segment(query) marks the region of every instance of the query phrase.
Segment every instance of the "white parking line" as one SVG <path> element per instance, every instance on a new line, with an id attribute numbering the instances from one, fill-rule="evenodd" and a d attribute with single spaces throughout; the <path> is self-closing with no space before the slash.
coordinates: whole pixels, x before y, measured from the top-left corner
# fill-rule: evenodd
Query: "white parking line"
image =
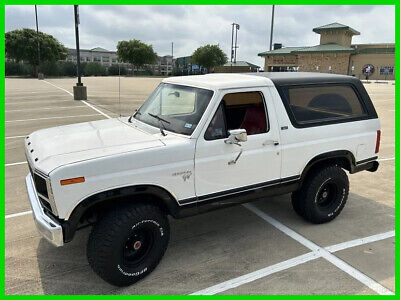
<path id="1" fill-rule="evenodd" d="M 33 212 L 31 211 L 26 211 L 24 212 L 23 212 L 11 214 L 6 215 L 5 218 L 6 219 L 12 218 L 25 215 L 30 214 Z"/>
<path id="2" fill-rule="evenodd" d="M 331 252 L 335 252 L 343 250 L 348 248 L 355 247 L 365 244 L 374 242 L 389 238 L 395 236 L 395 230 L 383 233 L 371 236 L 350 241 L 330 246 L 324 248 L 328 251 Z"/>
<path id="3" fill-rule="evenodd" d="M 67 109 L 71 109 L 84 107 L 86 106 L 80 105 L 78 106 L 68 106 L 56 107 L 58 106 L 50 107 L 34 108 L 28 109 L 10 110 L 5 110 L 5 112 L 22 112 L 26 111 L 41 110 L 52 110 Z"/>
<path id="4" fill-rule="evenodd" d="M 332 254 L 328 251 L 309 240 L 304 237 L 283 224 L 271 217 L 257 208 L 252 204 L 244 204 L 242 205 L 251 211 L 281 231 L 313 251 L 319 251 L 322 257 L 330 262 L 337 267 L 379 294 L 384 295 L 394 295 L 394 293 L 377 282 L 337 257 Z"/>
<path id="5" fill-rule="evenodd" d="M 313 251 L 276 264 L 241 276 L 221 283 L 191 294 L 192 295 L 213 295 L 242 285 L 270 275 L 296 266 L 316 259 L 322 256 L 319 251 Z M 391 231 L 384 233 L 375 235 L 334 245 L 324 248 L 330 252 L 335 252 L 346 249 L 386 239 L 395 236 L 395 231 Z"/>
<path id="6" fill-rule="evenodd" d="M 5 167 L 19 165 L 25 164 L 28 162 L 24 161 L 22 162 L 8 163 L 5 164 Z"/>
<path id="7" fill-rule="evenodd" d="M 391 157 L 393 158 L 388 158 L 378 159 L 378 162 L 384 161 L 388 161 L 395 160 L 395 157 Z"/>
<path id="8" fill-rule="evenodd" d="M 214 295 L 225 291 L 242 285 L 281 271 L 288 269 L 315 259 L 319 258 L 321 255 L 315 252 L 310 252 L 305 254 L 285 261 L 244 275 L 221 283 L 205 289 L 196 292 L 189 295 Z"/>
<path id="9" fill-rule="evenodd" d="M 83 100 L 80 101 L 82 102 L 88 106 L 89 107 L 100 113 L 102 115 L 108 118 L 108 119 L 112 118 L 110 116 L 104 113 L 92 105 Z"/>
<path id="10" fill-rule="evenodd" d="M 31 101 L 15 102 L 5 102 L 5 105 L 10 105 L 27 104 L 31 104 L 48 103 L 49 103 L 68 102 L 72 101 L 70 100 L 51 100 L 49 101 Z"/>
<path id="11" fill-rule="evenodd" d="M 26 136 L 27 135 L 22 135 L 20 136 L 9 136 L 4 138 L 7 139 L 12 139 L 21 138 L 25 138 Z"/>
<path id="12" fill-rule="evenodd" d="M 79 100 L 86 105 L 99 113 L 107 118 L 111 118 L 110 116 L 104 113 L 103 112 L 92 105 L 83 100 Z M 61 90 L 62 90 L 72 96 L 74 95 L 70 92 L 60 87 L 49 82 L 45 80 L 42 81 L 45 82 Z"/>
<path id="13" fill-rule="evenodd" d="M 64 116 L 50 117 L 44 118 L 26 119 L 14 120 L 10 120 L 4 122 L 6 123 L 18 122 L 33 121 L 45 120 L 54 119 L 73 118 L 79 117 L 82 117 L 97 116 L 101 114 L 85 114 L 87 115 L 82 115 Z"/>
<path id="14" fill-rule="evenodd" d="M 49 82 L 45 80 L 42 80 L 42 82 L 46 82 L 48 84 L 52 85 L 52 86 L 64 91 L 65 92 L 72 96 L 74 95 L 69 91 L 60 87 Z"/>

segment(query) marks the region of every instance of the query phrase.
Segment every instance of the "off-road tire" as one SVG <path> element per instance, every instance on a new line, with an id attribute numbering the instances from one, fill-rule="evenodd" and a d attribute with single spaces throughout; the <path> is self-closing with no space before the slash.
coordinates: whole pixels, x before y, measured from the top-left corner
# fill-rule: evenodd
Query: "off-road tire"
<path id="1" fill-rule="evenodd" d="M 167 248 L 169 240 L 169 226 L 168 219 L 165 213 L 161 211 L 159 207 L 149 204 L 136 203 L 138 204 L 132 204 L 124 205 L 108 212 L 95 224 L 89 237 L 87 248 L 87 255 L 88 261 L 94 272 L 107 282 L 116 286 L 127 286 L 133 284 L 153 271 L 160 261 L 164 254 Z M 145 245 L 145 238 L 143 238 L 143 243 L 134 240 L 142 238 L 137 235 L 138 232 L 147 238 L 147 248 L 139 248 Z M 141 253 L 136 262 L 135 257 L 131 255 L 136 251 L 142 251 L 143 253 L 136 252 L 137 255 Z M 139 245 L 138 249 L 135 248 Z"/>
<path id="2" fill-rule="evenodd" d="M 349 191 L 349 183 L 347 175 L 343 169 L 335 165 L 330 165 L 314 171 L 308 175 L 300 190 L 292 193 L 292 205 L 297 214 L 310 222 L 318 224 L 328 222 L 334 219 L 340 214 L 346 203 Z"/>

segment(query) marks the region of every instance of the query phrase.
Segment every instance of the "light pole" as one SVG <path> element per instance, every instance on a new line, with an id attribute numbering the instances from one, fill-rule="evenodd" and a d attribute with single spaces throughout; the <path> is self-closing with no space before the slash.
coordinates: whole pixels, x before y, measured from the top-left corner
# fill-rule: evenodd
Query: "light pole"
<path id="1" fill-rule="evenodd" d="M 272 48 L 273 34 L 274 18 L 274 11 L 275 5 L 272 5 L 272 15 L 271 22 L 270 37 L 270 42 L 269 49 L 271 52 Z"/>
<path id="2" fill-rule="evenodd" d="M 79 39 L 79 14 L 78 5 L 74 5 L 75 30 L 76 43 L 77 65 L 77 74 L 78 80 L 77 85 L 73 87 L 74 95 L 74 100 L 87 100 L 87 93 L 86 86 L 83 86 L 82 82 L 81 81 L 80 58 Z"/>
<path id="3" fill-rule="evenodd" d="M 237 32 L 240 28 L 240 25 L 236 23 L 232 23 L 232 34 L 231 51 L 231 64 L 232 62 L 236 63 L 236 54 L 238 46 L 237 45 Z M 234 41 L 234 35 L 235 37 L 235 44 Z"/>
<path id="4" fill-rule="evenodd" d="M 171 42 L 171 67 L 172 67 L 171 71 L 171 75 L 173 75 L 174 65 L 173 60 L 173 56 L 174 44 L 175 43 Z"/>
<path id="5" fill-rule="evenodd" d="M 39 72 L 40 64 L 40 46 L 39 37 L 38 22 L 37 5 L 35 5 L 35 14 L 36 22 L 37 40 L 37 48 L 38 58 L 37 73 L 38 79 L 44 79 L 43 76 L 43 74 Z"/>

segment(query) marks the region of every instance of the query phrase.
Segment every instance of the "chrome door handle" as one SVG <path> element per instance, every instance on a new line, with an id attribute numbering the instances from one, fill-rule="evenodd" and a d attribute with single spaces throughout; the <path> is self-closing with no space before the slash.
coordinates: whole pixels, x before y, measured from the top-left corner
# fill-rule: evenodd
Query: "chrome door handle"
<path id="1" fill-rule="evenodd" d="M 278 146 L 279 144 L 279 142 L 277 141 L 272 140 L 268 140 L 262 143 L 264 144 L 261 145 L 265 146 L 270 145 Z"/>

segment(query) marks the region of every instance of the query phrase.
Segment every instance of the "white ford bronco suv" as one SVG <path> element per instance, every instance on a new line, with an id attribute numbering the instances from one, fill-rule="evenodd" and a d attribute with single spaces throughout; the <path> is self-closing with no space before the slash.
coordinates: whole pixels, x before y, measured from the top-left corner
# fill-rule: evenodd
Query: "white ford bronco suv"
<path id="1" fill-rule="evenodd" d="M 36 225 L 40 233 L 55 246 L 61 246 L 72 240 L 77 230 L 88 225 L 93 226 L 87 245 L 87 256 L 90 265 L 97 274 L 109 283 L 119 286 L 132 284 L 150 273 L 158 264 L 167 248 L 170 233 L 167 215 L 177 218 L 188 216 L 237 203 L 241 203 L 276 195 L 290 193 L 294 210 L 307 221 L 314 223 L 328 222 L 338 216 L 345 205 L 349 191 L 347 172 L 376 171 L 378 167 L 377 157 L 380 141 L 380 123 L 372 102 L 360 81 L 353 77 L 339 75 L 308 73 L 254 73 L 250 74 L 215 74 L 166 78 L 132 116 L 63 126 L 36 131 L 25 138 L 25 146 L 30 172 L 25 179 Z"/>

